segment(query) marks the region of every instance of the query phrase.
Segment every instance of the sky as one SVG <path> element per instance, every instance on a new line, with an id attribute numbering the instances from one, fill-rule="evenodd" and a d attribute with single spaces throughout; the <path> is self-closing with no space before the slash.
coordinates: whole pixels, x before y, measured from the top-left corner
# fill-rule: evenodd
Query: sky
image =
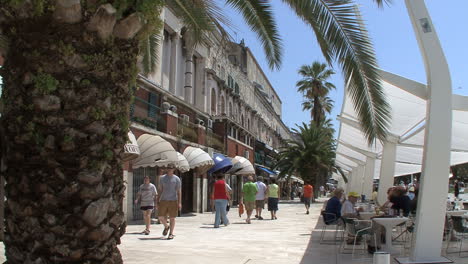
<path id="1" fill-rule="evenodd" d="M 282 101 L 282 119 L 287 126 L 291 127 L 310 120 L 310 113 L 302 111 L 302 95 L 297 92 L 295 84 L 301 78 L 297 72 L 300 66 L 306 64 L 310 65 L 314 61 L 326 62 L 321 53 L 312 30 L 300 20 L 279 0 L 271 0 L 279 29 L 283 42 L 284 50 L 282 68 L 278 71 L 271 71 L 268 67 L 262 47 L 256 36 L 243 21 L 241 17 L 232 10 L 228 12 L 234 28 L 233 38 L 238 41 L 244 39 L 247 46 L 252 50 L 261 66 L 280 97 Z M 379 66 L 382 69 L 422 83 L 426 83 L 426 77 L 423 62 L 409 17 L 403 0 L 393 0 L 392 5 L 380 8 L 371 0 L 356 0 L 361 8 L 362 16 L 367 24 L 370 37 L 373 41 Z M 452 87 L 455 94 L 468 95 L 468 23 L 465 18 L 468 7 L 468 0 L 425 0 L 426 4 L 447 59 L 452 77 Z M 336 73 L 330 80 L 338 88 L 330 93 L 331 98 L 336 102 L 330 117 L 333 121 L 336 131 L 339 127 L 336 117 L 341 111 L 344 89 L 343 77 L 338 65 L 332 65 Z"/>

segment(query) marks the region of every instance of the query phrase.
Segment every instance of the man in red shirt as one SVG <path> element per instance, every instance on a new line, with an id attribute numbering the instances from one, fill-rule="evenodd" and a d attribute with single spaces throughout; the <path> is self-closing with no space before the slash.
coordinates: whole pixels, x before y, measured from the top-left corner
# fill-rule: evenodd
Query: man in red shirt
<path id="1" fill-rule="evenodd" d="M 306 182 L 306 186 L 305 184 L 303 188 L 304 195 L 303 193 L 303 198 L 306 210 L 306 214 L 309 214 L 309 211 L 311 200 L 313 196 L 313 186 Z"/>

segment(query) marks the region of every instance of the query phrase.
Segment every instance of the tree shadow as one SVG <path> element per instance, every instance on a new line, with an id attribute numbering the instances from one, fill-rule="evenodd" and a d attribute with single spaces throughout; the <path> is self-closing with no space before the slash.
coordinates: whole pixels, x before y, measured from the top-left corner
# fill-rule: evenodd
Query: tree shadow
<path id="1" fill-rule="evenodd" d="M 139 240 L 167 240 L 167 238 L 165 237 L 147 237 L 149 238 L 144 237 L 143 238 L 139 238 Z"/>

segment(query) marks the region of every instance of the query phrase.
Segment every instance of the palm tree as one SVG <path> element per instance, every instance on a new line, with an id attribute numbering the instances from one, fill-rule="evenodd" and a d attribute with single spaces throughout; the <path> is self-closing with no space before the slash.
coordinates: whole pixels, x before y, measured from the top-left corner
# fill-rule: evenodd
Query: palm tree
<path id="1" fill-rule="evenodd" d="M 303 78 L 297 82 L 296 86 L 299 92 L 303 93 L 304 97 L 308 100 L 303 105 L 303 109 L 311 109 L 311 117 L 313 122 L 317 125 L 325 118 L 324 112 L 326 112 L 328 106 L 331 112 L 331 107 L 329 107 L 327 100 L 332 101 L 327 96 L 330 90 L 336 89 L 335 85 L 327 81 L 335 72 L 332 70 L 327 68 L 326 64 L 315 61 L 311 66 L 307 65 L 301 66 L 298 72 Z"/>
<path id="2" fill-rule="evenodd" d="M 287 141 L 287 146 L 281 149 L 278 155 L 275 167 L 280 170 L 279 178 L 287 175 L 298 174 L 302 179 L 314 183 L 314 187 L 324 184 L 325 177 L 321 177 L 335 171 L 339 172 L 347 182 L 347 180 L 340 168 L 335 165 L 335 157 L 336 143 L 333 137 L 333 132 L 327 125 L 321 124 L 319 126 L 313 125 L 308 125 L 304 123 L 293 130 L 298 135 L 300 140 Z"/>
<path id="3" fill-rule="evenodd" d="M 305 102 L 302 102 L 303 111 L 310 111 L 311 117 L 311 121 L 318 120 L 323 120 L 326 118 L 326 114 L 330 114 L 333 107 L 334 102 L 330 97 L 326 96 L 324 97 L 319 97 L 315 99 L 313 98 L 305 98 Z M 319 111 L 313 112 L 315 111 L 311 111 L 315 108 L 313 107 L 320 107 Z M 314 118 L 314 113 L 315 113 L 318 112 L 318 116 Z M 316 105 L 315 100 L 319 101 Z"/>
<path id="4" fill-rule="evenodd" d="M 122 1 L 60 0 L 3 0 L 0 6 L 0 55 L 6 59 L 0 73 L 3 78 L 3 85 L 1 125 L 4 130 L 2 136 L 6 151 L 2 152 L 3 168 L 2 174 L 6 180 L 6 235 L 4 241 L 8 263 L 122 263 L 117 245 L 126 228 L 121 206 L 124 195 L 121 154 L 127 139 L 129 113 L 132 91 L 138 71 L 136 64 L 140 46 L 153 50 L 147 41 L 151 36 L 160 34 L 163 23 L 160 18 L 161 9 L 166 5 L 173 9 L 183 19 L 187 36 L 186 45 L 188 49 L 202 43 L 207 34 L 223 23 L 223 14 L 214 0 L 154 0 Z M 311 27 L 329 64 L 336 60 L 342 68 L 359 115 L 369 141 L 385 138 L 389 114 L 377 72 L 377 66 L 372 46 L 354 3 L 348 0 L 282 0 Z M 245 0 L 226 0 L 225 2 L 238 10 L 261 41 L 271 68 L 278 68 L 281 62 L 281 43 L 270 5 L 267 1 Z M 380 4 L 385 0 L 373 0 Z M 153 58 L 151 51 L 146 55 Z"/>

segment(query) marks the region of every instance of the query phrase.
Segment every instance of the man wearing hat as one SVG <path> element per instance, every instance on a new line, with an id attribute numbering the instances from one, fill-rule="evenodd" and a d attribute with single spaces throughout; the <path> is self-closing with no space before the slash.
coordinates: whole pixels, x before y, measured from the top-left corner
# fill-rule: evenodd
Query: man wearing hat
<path id="1" fill-rule="evenodd" d="M 359 211 L 362 211 L 362 207 L 358 210 L 355 209 L 355 205 L 357 201 L 360 196 L 357 192 L 348 192 L 348 198 L 343 204 L 341 212 L 342 217 L 349 218 L 359 218 Z M 354 243 L 354 236 L 350 233 L 352 232 L 348 232 L 348 238 L 347 243 L 350 244 Z M 358 236 L 357 239 L 357 243 L 359 243 L 362 237 Z M 358 225 L 357 227 L 358 229 L 366 227 L 364 226 Z"/>
<path id="2" fill-rule="evenodd" d="M 343 217 L 354 218 L 358 218 L 359 216 L 359 211 L 363 210 L 361 208 L 358 210 L 355 209 L 355 205 L 357 201 L 360 196 L 357 192 L 353 192 L 353 191 L 348 193 L 348 198 L 343 204 L 341 211 L 341 216 Z"/>

